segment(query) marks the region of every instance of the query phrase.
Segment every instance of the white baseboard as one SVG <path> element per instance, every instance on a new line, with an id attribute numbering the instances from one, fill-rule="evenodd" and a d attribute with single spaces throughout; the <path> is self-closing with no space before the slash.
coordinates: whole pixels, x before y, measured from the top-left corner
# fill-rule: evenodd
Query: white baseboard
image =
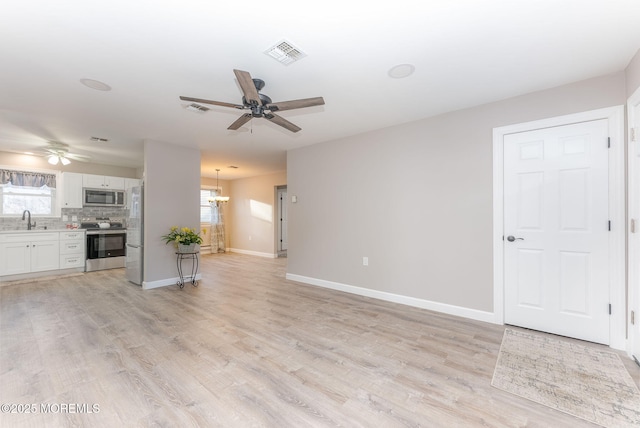
<path id="1" fill-rule="evenodd" d="M 175 277 L 173 278 L 169 278 L 160 280 L 150 281 L 143 281 L 142 288 L 145 290 L 162 287 L 165 286 L 176 285 L 180 277 Z M 196 280 L 202 280 L 202 276 L 199 272 L 196 276 Z M 190 284 L 190 280 L 189 282 L 185 282 L 185 286 Z"/>
<path id="2" fill-rule="evenodd" d="M 231 252 L 248 255 L 263 257 L 268 258 L 277 258 L 277 254 L 269 253 L 258 252 L 254 251 L 240 249 L 230 248 L 229 247 L 228 251 Z"/>
<path id="3" fill-rule="evenodd" d="M 378 299 L 447 314 L 466 318 L 495 324 L 495 317 L 493 313 L 426 300 L 385 292 L 334 282 L 287 273 L 286 279 L 312 285 Z"/>

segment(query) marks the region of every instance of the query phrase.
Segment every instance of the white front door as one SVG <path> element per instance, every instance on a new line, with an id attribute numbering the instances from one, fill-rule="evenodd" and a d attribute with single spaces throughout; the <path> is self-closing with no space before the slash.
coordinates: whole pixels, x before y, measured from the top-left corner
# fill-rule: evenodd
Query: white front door
<path id="1" fill-rule="evenodd" d="M 603 119 L 512 134 L 504 136 L 504 317 L 505 323 L 605 344 L 610 344 L 609 305 L 610 301 L 609 268 L 608 121 Z"/>
<path id="2" fill-rule="evenodd" d="M 628 267 L 629 271 L 630 309 L 632 313 L 629 328 L 633 355 L 640 364 L 640 89 L 638 89 L 628 101 L 629 137 L 630 142 L 628 156 L 629 162 L 628 166 L 629 176 L 629 218 L 630 222 L 628 243 L 629 247 L 629 254 Z"/>

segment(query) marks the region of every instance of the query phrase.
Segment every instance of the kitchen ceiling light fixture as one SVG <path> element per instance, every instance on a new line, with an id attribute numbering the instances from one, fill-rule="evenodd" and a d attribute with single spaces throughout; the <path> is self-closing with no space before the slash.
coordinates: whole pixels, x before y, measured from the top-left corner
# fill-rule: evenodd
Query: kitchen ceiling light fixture
<path id="1" fill-rule="evenodd" d="M 211 198 L 208 199 L 209 203 L 214 204 L 217 206 L 222 203 L 226 203 L 230 200 L 229 196 L 225 196 L 217 195 L 215 197 Z M 218 182 L 219 184 L 219 173 L 220 169 L 216 169 L 216 191 L 219 191 L 220 188 Z"/>
<path id="2" fill-rule="evenodd" d="M 48 163 L 52 165 L 57 165 L 59 162 L 66 166 L 70 164 L 70 160 L 65 157 L 61 155 L 55 155 L 53 154 L 48 157 Z"/>

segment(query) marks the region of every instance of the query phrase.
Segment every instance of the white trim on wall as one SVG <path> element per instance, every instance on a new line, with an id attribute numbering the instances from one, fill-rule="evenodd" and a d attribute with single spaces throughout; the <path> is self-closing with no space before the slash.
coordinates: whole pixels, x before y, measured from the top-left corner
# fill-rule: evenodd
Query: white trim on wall
<path id="1" fill-rule="evenodd" d="M 634 351 L 640 348 L 639 344 L 634 342 L 640 339 L 634 332 L 639 321 L 640 312 L 638 306 L 640 299 L 640 269 L 638 265 L 640 261 L 640 233 L 638 221 L 640 214 L 637 210 L 640 203 L 640 170 L 636 156 L 640 151 L 640 128 L 635 128 L 635 141 L 632 140 L 631 128 L 640 123 L 640 117 L 635 117 L 635 111 L 634 107 L 640 103 L 640 87 L 629 98 L 627 103 L 628 135 L 628 180 L 629 184 L 628 195 L 628 215 L 629 223 L 632 218 L 635 222 L 635 232 L 631 232 L 631 224 L 629 224 L 628 237 L 628 287 L 629 291 L 628 308 L 628 323 L 627 328 L 629 332 L 627 351 L 629 355 L 634 355 Z M 635 324 L 632 324 L 631 311 L 635 311 Z"/>
<path id="2" fill-rule="evenodd" d="M 162 287 L 166 286 L 177 285 L 179 280 L 179 276 L 174 278 L 169 278 L 153 281 L 143 281 L 142 285 L 142 289 L 145 290 Z M 197 273 L 195 278 L 197 282 L 198 281 L 202 280 L 202 273 Z M 184 285 L 191 285 L 190 281 L 185 281 Z"/>
<path id="3" fill-rule="evenodd" d="M 253 251 L 233 248 L 226 249 L 230 252 L 261 257 L 270 258 L 277 258 L 278 256 L 277 254 L 260 252 Z"/>
<path id="4" fill-rule="evenodd" d="M 504 324 L 504 252 L 503 231 L 504 227 L 503 208 L 503 170 L 504 166 L 503 151 L 504 135 L 594 120 L 607 119 L 609 124 L 609 133 L 611 140 L 609 163 L 609 209 L 612 225 L 611 233 L 609 238 L 611 263 L 610 282 L 612 312 L 610 326 L 610 347 L 623 350 L 626 348 L 626 335 L 625 262 L 625 231 L 626 227 L 625 212 L 624 105 L 601 109 L 495 128 L 493 132 L 493 262 L 494 284 L 494 323 Z"/>
<path id="5" fill-rule="evenodd" d="M 350 285 L 294 274 L 286 273 L 286 279 L 307 284 L 335 290 L 395 303 L 397 303 L 466 318 L 490 323 L 494 323 L 494 314 L 487 312 L 416 298 Z"/>

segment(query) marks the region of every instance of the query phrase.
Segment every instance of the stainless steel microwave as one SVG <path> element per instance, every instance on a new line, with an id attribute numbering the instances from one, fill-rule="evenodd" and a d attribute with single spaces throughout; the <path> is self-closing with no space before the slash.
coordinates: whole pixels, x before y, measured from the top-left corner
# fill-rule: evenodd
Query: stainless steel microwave
<path id="1" fill-rule="evenodd" d="M 88 188 L 83 188 L 83 206 L 119 207 L 123 207 L 125 204 L 125 192 L 121 190 L 95 189 Z"/>

